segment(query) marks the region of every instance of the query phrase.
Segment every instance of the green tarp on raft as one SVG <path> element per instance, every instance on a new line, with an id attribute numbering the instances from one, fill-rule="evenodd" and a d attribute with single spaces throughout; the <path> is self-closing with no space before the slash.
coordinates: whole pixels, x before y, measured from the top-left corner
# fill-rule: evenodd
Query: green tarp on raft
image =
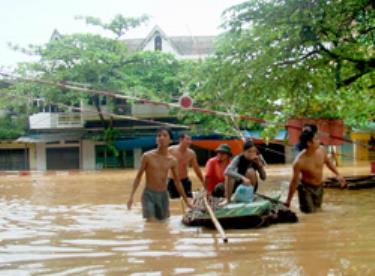
<path id="1" fill-rule="evenodd" d="M 264 200 L 259 201 L 250 203 L 231 203 L 227 205 L 224 207 L 214 210 L 215 215 L 217 219 L 223 218 L 238 217 L 242 216 L 255 215 L 260 216 L 271 210 L 272 205 L 270 201 Z M 210 219 L 210 217 L 208 213 L 204 213 L 201 217 L 203 219 Z"/>
<path id="2" fill-rule="evenodd" d="M 283 223 L 287 222 L 291 223 L 298 222 L 298 218 L 296 214 L 279 201 L 275 199 L 260 195 L 256 195 L 253 202 L 249 203 L 231 203 L 221 207 L 219 203 L 220 198 L 211 198 L 211 206 L 217 219 L 221 224 L 223 228 L 252 228 L 268 226 L 268 225 L 276 223 Z M 199 202 L 203 201 L 198 198 L 195 198 L 196 206 L 184 215 L 182 222 L 188 226 L 203 226 L 211 228 L 214 228 L 214 225 L 209 214 Z"/>

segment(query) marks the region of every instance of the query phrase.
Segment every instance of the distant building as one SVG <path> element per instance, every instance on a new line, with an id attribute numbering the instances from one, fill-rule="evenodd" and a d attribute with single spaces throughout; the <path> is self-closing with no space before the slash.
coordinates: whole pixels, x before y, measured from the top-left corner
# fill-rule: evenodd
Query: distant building
<path id="1" fill-rule="evenodd" d="M 214 44 L 215 36 L 167 36 L 159 26 L 155 26 L 151 31 L 145 38 L 139 39 L 125 39 L 124 41 L 127 45 L 130 52 L 145 51 L 159 51 L 174 54 L 177 59 L 202 59 L 208 57 L 214 53 Z"/>
<path id="2" fill-rule="evenodd" d="M 348 144 L 350 149 L 353 148 L 353 153 L 350 152 L 352 159 L 361 161 L 365 161 L 369 160 L 370 161 L 375 162 L 375 143 L 374 145 L 375 137 L 375 121 L 367 123 L 367 126 L 359 129 L 354 129 L 351 135 L 351 139 L 353 140 L 353 144 Z"/>

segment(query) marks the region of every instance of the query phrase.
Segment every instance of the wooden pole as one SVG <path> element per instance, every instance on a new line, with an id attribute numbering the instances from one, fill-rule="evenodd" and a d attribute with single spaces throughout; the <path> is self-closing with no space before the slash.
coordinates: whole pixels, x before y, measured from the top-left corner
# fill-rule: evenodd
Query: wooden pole
<path id="1" fill-rule="evenodd" d="M 218 232 L 220 233 L 221 237 L 222 238 L 224 243 L 226 243 L 228 242 L 228 238 L 227 238 L 225 233 L 220 223 L 215 216 L 215 215 L 212 209 L 207 200 L 206 196 L 203 197 L 204 201 L 205 207 L 208 212 L 213 223 Z"/>
<path id="2" fill-rule="evenodd" d="M 181 196 L 180 198 L 181 209 L 183 214 L 184 216 L 185 214 L 185 204 Z"/>

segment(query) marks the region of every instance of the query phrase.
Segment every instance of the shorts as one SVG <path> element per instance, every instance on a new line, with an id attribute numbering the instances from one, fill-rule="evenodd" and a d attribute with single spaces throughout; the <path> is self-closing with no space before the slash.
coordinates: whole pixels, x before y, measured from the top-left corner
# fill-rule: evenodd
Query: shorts
<path id="1" fill-rule="evenodd" d="M 171 199 L 179 198 L 180 196 L 180 195 L 176 188 L 175 183 L 173 179 L 169 178 L 168 181 L 168 191 Z M 192 184 L 189 178 L 185 178 L 180 180 L 184 189 L 186 196 L 192 198 Z"/>
<path id="2" fill-rule="evenodd" d="M 147 219 L 148 218 L 155 218 L 159 220 L 163 220 L 169 217 L 170 216 L 169 207 L 169 203 L 168 192 L 166 191 L 154 191 L 147 188 L 145 188 L 143 192 L 142 199 L 142 207 L 143 217 Z"/>
<path id="3" fill-rule="evenodd" d="M 301 182 L 298 186 L 298 194 L 299 200 L 300 210 L 305 213 L 310 213 L 315 212 L 320 208 L 321 208 L 323 197 L 324 192 L 323 185 L 316 186 L 305 182 Z"/>

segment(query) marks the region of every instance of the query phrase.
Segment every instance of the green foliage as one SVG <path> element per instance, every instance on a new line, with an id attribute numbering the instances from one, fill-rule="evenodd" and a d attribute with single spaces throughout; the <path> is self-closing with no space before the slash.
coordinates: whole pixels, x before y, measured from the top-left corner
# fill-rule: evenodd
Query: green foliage
<path id="1" fill-rule="evenodd" d="M 127 31 L 136 27 L 137 27 L 145 22 L 147 22 L 149 18 L 147 15 L 143 15 L 140 17 L 135 18 L 133 17 L 125 17 L 121 15 L 117 15 L 108 23 L 106 23 L 102 22 L 100 18 L 98 18 L 90 16 L 77 16 L 76 19 L 80 19 L 85 20 L 86 23 L 90 25 L 98 26 L 105 30 L 108 30 L 115 34 L 116 34 L 117 38 L 119 38 L 124 35 Z"/>
<path id="2" fill-rule="evenodd" d="M 230 8 L 224 13 L 226 20 L 223 25 L 227 30 L 217 42 L 217 54 L 203 63 L 197 76 L 191 81 L 194 85 L 194 99 L 204 106 L 223 111 L 232 111 L 239 114 L 265 119 L 270 129 L 277 125 L 281 128 L 288 117 L 312 117 L 343 118 L 350 125 L 372 120 L 375 116 L 375 78 L 374 37 L 375 19 L 374 8 L 370 1 L 361 0 L 335 1 L 298 0 L 284 1 L 252 0 Z M 240 126 L 252 126 L 252 123 L 236 122 Z M 236 123 L 227 124 L 227 131 L 231 131 Z M 215 128 L 214 121 L 207 128 Z"/>
<path id="3" fill-rule="evenodd" d="M 6 115 L 0 117 L 0 139 L 3 140 L 10 140 L 15 139 L 22 135 L 26 132 L 27 126 L 26 121 L 27 123 L 27 117 L 22 116 L 14 116 Z"/>

